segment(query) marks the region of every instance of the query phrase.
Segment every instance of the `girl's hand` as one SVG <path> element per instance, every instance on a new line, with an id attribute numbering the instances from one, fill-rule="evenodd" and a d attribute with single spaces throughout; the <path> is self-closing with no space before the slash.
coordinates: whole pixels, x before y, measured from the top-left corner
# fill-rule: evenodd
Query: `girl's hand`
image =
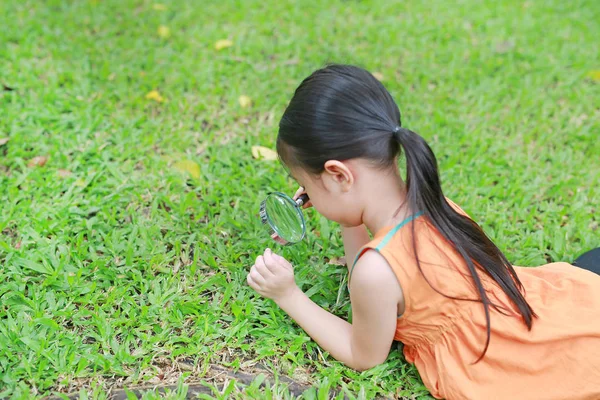
<path id="1" fill-rule="evenodd" d="M 299 189 L 298 189 L 293 197 L 293 200 L 297 200 L 301 195 L 306 194 L 305 190 L 303 187 L 299 187 Z M 302 208 L 305 209 L 311 207 L 312 207 L 312 203 L 309 198 L 309 201 L 304 204 L 303 204 Z"/>
<path id="2" fill-rule="evenodd" d="M 266 249 L 263 255 L 257 257 L 255 265 L 253 265 L 247 277 L 247 284 L 264 297 L 269 298 L 277 302 L 294 293 L 298 288 L 295 282 L 293 268 L 291 264 L 281 256 L 273 253 L 270 249 Z"/>

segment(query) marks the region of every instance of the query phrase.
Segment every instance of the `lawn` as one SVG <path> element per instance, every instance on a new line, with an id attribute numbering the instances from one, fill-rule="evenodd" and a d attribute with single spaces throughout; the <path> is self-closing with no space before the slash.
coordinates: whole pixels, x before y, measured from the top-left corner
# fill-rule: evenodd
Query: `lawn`
<path id="1" fill-rule="evenodd" d="M 172 384 L 168 397 L 181 398 L 198 383 L 216 398 L 293 398 L 285 378 L 310 388 L 302 398 L 322 400 L 332 396 L 429 398 L 414 368 L 406 363 L 395 347 L 385 364 L 362 374 L 349 370 L 326 354 L 272 302 L 256 296 L 244 281 L 253 259 L 272 243 L 260 225 L 257 208 L 264 195 L 273 189 L 294 193 L 296 186 L 277 162 L 252 158 L 252 145 L 273 147 L 279 118 L 298 83 L 313 70 L 329 62 L 354 63 L 376 72 L 400 104 L 405 125 L 427 137 L 438 157 L 445 191 L 482 225 L 515 264 L 532 266 L 559 260 L 570 261 L 581 252 L 600 245 L 600 57 L 598 49 L 600 2 L 592 0 L 500 1 L 277 1 L 273 0 L 213 1 L 61 1 L 3 0 L 0 9 L 0 397 L 31 398 L 72 392 L 79 398 L 107 398 L 110 389 Z M 343 251 L 337 227 L 308 210 L 310 231 L 305 242 L 288 248 L 273 247 L 295 264 L 297 282 L 321 306 L 344 317 L 349 311 L 345 269 L 338 261 Z M 250 385 L 231 378 L 235 372 L 249 377 Z M 157 398 L 157 392 L 147 392 L 144 398 Z"/>

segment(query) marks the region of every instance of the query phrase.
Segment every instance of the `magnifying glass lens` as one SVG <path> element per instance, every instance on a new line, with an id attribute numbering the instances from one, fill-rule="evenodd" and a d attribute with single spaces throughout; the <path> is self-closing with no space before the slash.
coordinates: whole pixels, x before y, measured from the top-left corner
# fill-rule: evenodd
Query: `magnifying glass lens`
<path id="1" fill-rule="evenodd" d="M 261 217 L 263 221 L 270 229 L 272 238 L 277 242 L 281 244 L 291 244 L 299 242 L 304 238 L 306 231 L 306 227 L 302 211 L 298 203 L 288 196 L 282 193 L 276 192 L 268 195 L 261 205 Z M 303 202 L 307 202 L 307 197 L 304 197 Z"/>

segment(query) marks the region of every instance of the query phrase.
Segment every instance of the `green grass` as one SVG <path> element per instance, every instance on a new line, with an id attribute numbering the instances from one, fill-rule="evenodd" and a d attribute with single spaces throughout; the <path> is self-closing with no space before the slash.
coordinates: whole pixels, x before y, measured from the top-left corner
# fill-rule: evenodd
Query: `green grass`
<path id="1" fill-rule="evenodd" d="M 273 302 L 257 297 L 244 281 L 253 258 L 271 244 L 257 217 L 259 201 L 271 189 L 293 192 L 295 187 L 278 163 L 253 160 L 251 145 L 273 146 L 278 119 L 300 80 L 327 62 L 355 63 L 382 74 L 384 82 L 400 104 L 405 125 L 427 137 L 439 159 L 446 193 L 482 224 L 515 265 L 537 265 L 556 260 L 571 261 L 577 254 L 600 244 L 598 222 L 600 198 L 600 84 L 585 75 L 600 68 L 598 48 L 600 4 L 595 0 L 474 2 L 420 1 L 165 1 L 166 10 L 156 10 L 150 0 L 54 1 L 4 0 L 0 5 L 0 83 L 15 90 L 0 90 L 0 138 L 10 138 L 0 150 L 0 397 L 22 398 L 81 391 L 81 398 L 106 398 L 108 388 L 180 383 L 170 396 L 180 399 L 189 383 L 200 381 L 213 386 L 215 398 L 290 398 L 283 384 L 270 389 L 231 387 L 225 396 L 212 378 L 210 364 L 253 373 L 257 363 L 279 376 L 288 376 L 316 387 L 303 397 L 325 399 L 330 388 L 364 399 L 394 394 L 419 399 L 427 396 L 417 374 L 394 349 L 386 364 L 361 374 L 346 368 L 321 351 Z M 327 262 L 343 253 L 337 228 L 309 211 L 311 231 L 303 244 L 279 250 L 296 265 L 297 282 L 323 307 L 345 317 L 349 309 L 344 268 Z M 174 167 L 176 161 L 186 159 L 199 164 L 199 177 L 188 179 Z M 48 156 L 44 167 L 27 167 L 34 156 Z M 234 46 L 216 52 L 215 41 L 230 38 Z M 240 95 L 251 96 L 253 105 L 244 109 L 237 103 Z M 154 89 L 168 101 L 160 103 L 144 97 Z M 169 38 L 157 35 L 161 24 L 171 29 Z"/>

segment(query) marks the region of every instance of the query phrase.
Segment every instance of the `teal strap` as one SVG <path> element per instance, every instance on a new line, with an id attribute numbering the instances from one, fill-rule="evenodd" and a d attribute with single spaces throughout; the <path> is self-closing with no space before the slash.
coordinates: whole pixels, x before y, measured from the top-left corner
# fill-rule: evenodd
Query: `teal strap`
<path id="1" fill-rule="evenodd" d="M 377 251 L 380 251 L 403 226 L 417 218 L 423 214 L 423 212 L 417 212 L 407 218 L 390 231 L 379 244 L 376 248 Z"/>
<path id="2" fill-rule="evenodd" d="M 351 276 L 357 262 L 362 255 L 368 250 L 375 250 L 379 252 L 383 249 L 396 233 L 404 226 L 408 223 L 421 216 L 424 213 L 420 211 L 408 217 L 400 223 L 393 228 L 383 239 L 378 246 L 374 248 L 366 246 L 360 249 L 356 256 L 353 264 L 350 271 L 349 276 L 348 282 L 350 282 Z"/>

